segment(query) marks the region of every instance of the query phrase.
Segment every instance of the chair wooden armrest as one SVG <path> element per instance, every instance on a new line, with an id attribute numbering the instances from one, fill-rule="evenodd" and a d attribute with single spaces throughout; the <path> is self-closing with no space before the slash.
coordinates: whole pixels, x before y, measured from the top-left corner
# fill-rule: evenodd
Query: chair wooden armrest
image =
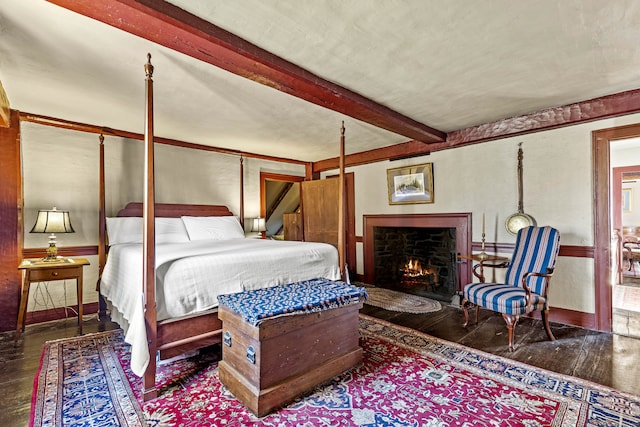
<path id="1" fill-rule="evenodd" d="M 554 270 L 553 268 L 548 268 L 546 273 L 536 272 L 528 272 L 523 275 L 522 280 L 522 285 L 528 295 L 531 291 L 527 284 L 527 279 L 530 277 L 542 277 L 547 279 L 547 281 L 552 277 Z M 546 297 L 546 288 L 548 287 L 545 287 L 545 295 L 542 295 Z"/>
<path id="2" fill-rule="evenodd" d="M 630 254 L 633 249 L 638 249 L 640 246 L 639 242 L 636 239 L 632 240 L 626 240 L 626 238 L 622 245 L 624 249 L 628 251 Z"/>
<path id="3" fill-rule="evenodd" d="M 540 277 L 545 278 L 547 282 L 544 288 L 544 295 L 541 295 L 542 297 L 547 298 L 548 287 L 550 282 L 550 278 L 552 277 L 554 269 L 552 268 L 548 268 L 547 273 L 535 272 L 527 272 L 522 278 L 522 285 L 526 293 L 526 298 L 528 311 L 532 311 L 533 303 L 531 295 L 532 293 L 529 287 L 526 283 L 529 277 Z"/>

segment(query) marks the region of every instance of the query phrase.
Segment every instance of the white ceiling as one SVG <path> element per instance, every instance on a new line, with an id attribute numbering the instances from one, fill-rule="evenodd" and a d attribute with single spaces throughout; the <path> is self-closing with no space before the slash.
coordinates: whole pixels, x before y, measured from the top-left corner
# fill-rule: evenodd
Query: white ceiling
<path id="1" fill-rule="evenodd" d="M 238 0 L 232 1 L 174 0 L 170 2 L 330 81 L 347 88 L 433 128 L 447 132 L 547 108 L 640 88 L 640 1 L 564 0 L 515 1 L 511 0 L 273 0 Z M 15 110 L 142 133 L 144 124 L 144 65 L 148 51 L 153 57 L 155 90 L 155 135 L 184 141 L 309 161 L 337 156 L 340 122 L 345 119 L 347 154 L 404 142 L 408 139 L 272 89 L 41 0 L 2 0 L 0 7 L 0 79 Z"/>

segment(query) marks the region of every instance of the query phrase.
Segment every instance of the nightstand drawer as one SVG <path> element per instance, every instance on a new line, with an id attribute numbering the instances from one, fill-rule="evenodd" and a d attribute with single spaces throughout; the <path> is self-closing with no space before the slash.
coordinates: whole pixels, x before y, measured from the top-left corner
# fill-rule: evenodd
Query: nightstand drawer
<path id="1" fill-rule="evenodd" d="M 79 266 L 78 267 L 64 268 L 55 268 L 33 269 L 29 271 L 29 280 L 32 282 L 45 281 L 62 280 L 73 279 L 77 279 L 80 273 L 82 272 L 78 271 L 83 267 Z"/>

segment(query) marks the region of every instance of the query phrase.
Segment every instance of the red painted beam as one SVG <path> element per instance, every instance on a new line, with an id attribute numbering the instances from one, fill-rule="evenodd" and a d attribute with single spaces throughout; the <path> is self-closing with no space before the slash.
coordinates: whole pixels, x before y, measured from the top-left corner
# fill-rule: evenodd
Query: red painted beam
<path id="1" fill-rule="evenodd" d="M 36 123 L 43 125 L 84 132 L 98 134 L 116 136 L 136 140 L 144 140 L 144 134 L 136 133 L 118 129 L 83 123 L 25 112 L 20 112 L 19 115 L 21 121 Z M 280 157 L 257 154 L 238 150 L 186 142 L 178 140 L 156 136 L 154 139 L 156 143 L 201 150 L 260 159 L 272 161 L 303 165 L 307 166 L 309 162 L 299 160 Z"/>
<path id="2" fill-rule="evenodd" d="M 425 155 L 430 153 L 433 144 L 424 144 L 418 141 L 410 141 L 389 146 L 360 152 L 351 154 L 345 156 L 345 166 L 355 166 L 389 160 L 400 159 Z M 313 173 L 317 173 L 338 168 L 339 158 L 337 157 L 327 159 L 318 161 L 312 164 L 312 169 Z"/>
<path id="3" fill-rule="evenodd" d="M 76 0 L 49 0 L 50 2 L 83 15 L 221 68 L 238 75 L 268 86 L 318 105 L 415 140 L 427 143 L 444 141 L 447 136 L 444 132 L 434 129 L 352 91 L 324 79 L 184 10 L 162 0 L 96 0 L 80 2 Z"/>
<path id="4" fill-rule="evenodd" d="M 640 111 L 640 89 L 636 89 L 562 106 L 550 108 L 527 114 L 450 132 L 443 148 L 451 148 L 468 144 L 482 142 L 562 127 L 612 117 L 635 113 Z"/>
<path id="5" fill-rule="evenodd" d="M 499 139 L 543 131 L 608 118 L 640 112 L 640 88 L 567 105 L 545 109 L 527 114 L 454 131 L 448 133 L 446 141 L 425 145 L 413 140 L 390 146 L 347 155 L 345 161 L 346 167 L 389 160 L 426 155 L 433 152 Z M 312 171 L 315 173 L 338 168 L 338 157 L 313 162 Z"/>

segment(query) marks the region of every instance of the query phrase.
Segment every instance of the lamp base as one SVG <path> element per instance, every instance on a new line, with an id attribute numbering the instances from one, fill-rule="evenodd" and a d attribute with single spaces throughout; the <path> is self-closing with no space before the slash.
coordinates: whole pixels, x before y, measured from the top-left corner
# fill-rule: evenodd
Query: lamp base
<path id="1" fill-rule="evenodd" d="M 41 259 L 42 261 L 49 262 L 54 262 L 58 260 L 58 255 L 57 257 L 58 250 L 55 243 L 50 241 L 49 246 L 46 251 L 47 255 L 47 256 Z"/>

